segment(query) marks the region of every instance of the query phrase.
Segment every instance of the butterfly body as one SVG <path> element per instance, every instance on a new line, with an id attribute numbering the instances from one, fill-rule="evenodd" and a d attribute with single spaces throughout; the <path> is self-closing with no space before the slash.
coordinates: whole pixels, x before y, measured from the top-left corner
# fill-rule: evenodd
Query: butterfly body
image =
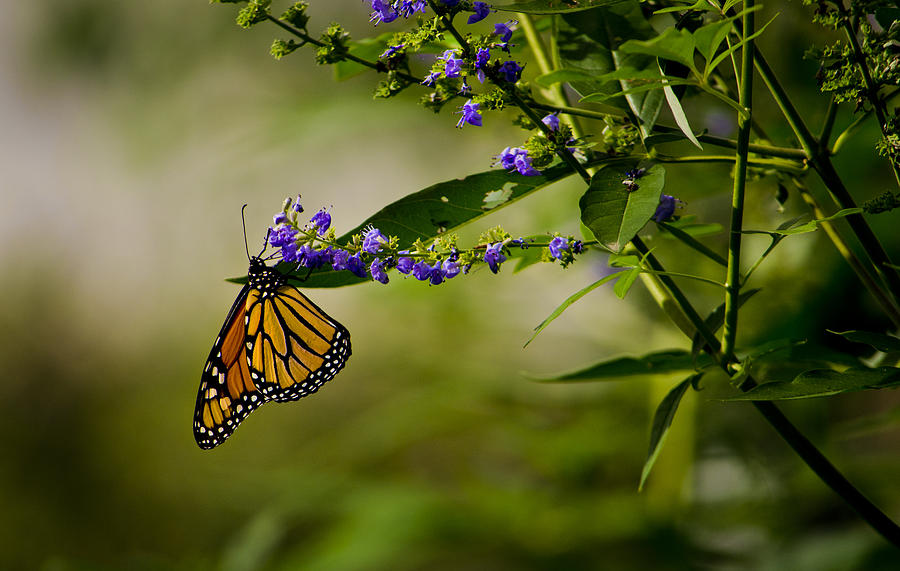
<path id="1" fill-rule="evenodd" d="M 201 448 L 210 449 L 220 444 L 231 435 L 239 423 L 256 408 L 269 401 L 284 402 L 296 400 L 315 392 L 342 369 L 351 352 L 349 332 L 287 281 L 287 277 L 258 257 L 252 257 L 248 271 L 248 283 L 242 288 L 228 314 L 205 365 L 198 394 L 193 423 L 195 439 Z"/>

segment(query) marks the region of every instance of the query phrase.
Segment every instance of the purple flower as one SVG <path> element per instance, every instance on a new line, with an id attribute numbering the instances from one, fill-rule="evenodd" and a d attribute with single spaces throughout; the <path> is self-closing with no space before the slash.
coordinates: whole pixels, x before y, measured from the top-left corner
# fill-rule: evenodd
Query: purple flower
<path id="1" fill-rule="evenodd" d="M 455 57 L 455 50 L 446 50 L 442 56 L 437 59 L 445 61 L 444 74 L 447 78 L 459 77 L 463 60 Z"/>
<path id="2" fill-rule="evenodd" d="M 433 270 L 433 268 L 424 261 L 418 261 L 412 268 L 412 274 L 417 280 L 423 281 L 429 279 Z"/>
<path id="3" fill-rule="evenodd" d="M 486 2 L 475 1 L 473 4 L 473 8 L 474 14 L 470 15 L 467 21 L 468 24 L 473 24 L 477 22 L 482 20 L 488 16 L 490 12 L 490 7 Z"/>
<path id="4" fill-rule="evenodd" d="M 288 221 L 287 215 L 283 212 L 280 212 L 273 216 L 274 224 L 276 224 L 277 225 L 287 223 Z"/>
<path id="5" fill-rule="evenodd" d="M 368 253 L 373 254 L 377 253 L 381 248 L 382 245 L 388 242 L 387 238 L 377 229 L 373 227 L 367 231 L 364 237 L 362 248 L 362 250 Z"/>
<path id="6" fill-rule="evenodd" d="M 404 274 L 409 274 L 410 270 L 411 272 L 415 263 L 413 259 L 408 257 L 400 257 L 397 261 L 397 270 Z"/>
<path id="7" fill-rule="evenodd" d="M 485 79 L 485 69 L 490 59 L 490 51 L 486 48 L 480 48 L 476 53 L 474 65 L 476 72 L 476 76 L 481 83 L 484 83 Z"/>
<path id="8" fill-rule="evenodd" d="M 427 5 L 427 0 L 403 0 L 397 10 L 404 18 L 409 18 L 414 13 L 418 11 L 424 13 Z"/>
<path id="9" fill-rule="evenodd" d="M 494 35 L 500 36 L 501 42 L 506 43 L 511 39 L 513 32 L 510 26 L 518 23 L 514 19 L 502 24 L 501 23 L 495 24 Z"/>
<path id="10" fill-rule="evenodd" d="M 681 201 L 669 195 L 663 194 L 660 197 L 660 201 L 655 213 L 652 217 L 653 220 L 657 222 L 662 222 L 671 218 L 674 214 L 677 204 Z"/>
<path id="11" fill-rule="evenodd" d="M 441 272 L 444 278 L 450 279 L 456 276 L 460 273 L 460 268 L 459 263 L 450 259 L 446 259 L 441 265 Z"/>
<path id="12" fill-rule="evenodd" d="M 361 278 L 365 278 L 367 274 L 365 268 L 363 261 L 362 261 L 359 252 L 349 257 L 347 264 L 347 269 L 357 276 Z"/>
<path id="13" fill-rule="evenodd" d="M 528 248 L 528 244 L 525 239 L 521 238 L 516 238 L 518 239 L 514 239 L 509 242 L 510 245 L 515 245 L 519 246 L 523 250 Z"/>
<path id="14" fill-rule="evenodd" d="M 437 261 L 431 269 L 431 272 L 429 277 L 431 285 L 438 285 L 444 281 L 444 275 L 441 268 L 441 262 Z"/>
<path id="15" fill-rule="evenodd" d="M 371 7 L 373 11 L 370 17 L 370 21 L 376 25 L 381 22 L 389 23 L 396 19 L 399 15 L 394 9 L 389 2 L 384 2 L 381 0 L 371 0 Z"/>
<path id="16" fill-rule="evenodd" d="M 509 60 L 500 65 L 498 70 L 500 74 L 504 75 L 507 82 L 513 83 L 517 81 L 523 68 L 514 61 L 513 60 Z"/>
<path id="17" fill-rule="evenodd" d="M 377 258 L 372 261 L 369 268 L 371 276 L 374 280 L 384 284 L 388 283 L 389 279 L 384 267 L 384 262 L 379 258 Z"/>
<path id="18" fill-rule="evenodd" d="M 441 77 L 441 72 L 432 72 L 420 83 L 429 87 L 434 87 L 435 81 Z"/>
<path id="19" fill-rule="evenodd" d="M 479 103 L 473 103 L 470 98 L 464 105 L 460 107 L 461 111 L 456 112 L 463 114 L 457 124 L 457 128 L 462 128 L 464 124 L 468 123 L 474 126 L 482 126 L 482 117 L 478 112 L 480 105 Z"/>
<path id="20" fill-rule="evenodd" d="M 270 228 L 269 239 L 270 245 L 274 247 L 283 247 L 289 244 L 293 244 L 296 236 L 297 232 L 293 227 L 286 225 L 280 225 L 275 228 Z"/>
<path id="21" fill-rule="evenodd" d="M 308 244 L 304 244 L 299 251 L 299 262 L 304 266 L 313 269 L 321 267 L 330 256 L 330 252 L 316 250 Z"/>
<path id="22" fill-rule="evenodd" d="M 336 249 L 331 254 L 331 265 L 334 271 L 338 271 L 348 269 L 348 265 L 350 254 L 348 251 L 341 249 Z"/>
<path id="23" fill-rule="evenodd" d="M 299 194 L 297 198 L 294 202 L 292 208 L 295 212 L 300 213 L 304 211 L 303 207 L 300 202 L 300 196 Z"/>
<path id="24" fill-rule="evenodd" d="M 471 88 L 467 83 L 465 78 L 463 78 L 463 81 L 461 86 L 459 92 L 460 95 L 465 96 L 469 95 L 471 92 Z"/>
<path id="25" fill-rule="evenodd" d="M 546 125 L 552 131 L 558 131 L 560 122 L 557 113 L 553 113 L 546 116 L 542 119 L 542 123 Z"/>
<path id="26" fill-rule="evenodd" d="M 505 169 L 510 171 L 514 169 L 524 176 L 536 176 L 542 173 L 532 167 L 531 159 L 527 155 L 527 150 L 516 147 L 512 148 L 508 147 L 496 157 L 497 161 L 494 165 L 498 164 Z"/>
<path id="27" fill-rule="evenodd" d="M 575 240 L 572 246 L 572 252 L 575 254 L 579 254 L 583 253 L 584 249 L 584 243 L 580 240 Z"/>
<path id="28" fill-rule="evenodd" d="M 569 247 L 568 240 L 562 237 L 554 237 L 551 241 L 548 247 L 551 254 L 553 258 L 558 259 L 562 259 L 562 251 L 568 251 Z"/>
<path id="29" fill-rule="evenodd" d="M 507 259 L 502 252 L 502 242 L 498 242 L 488 246 L 484 255 L 484 261 L 488 264 L 491 271 L 496 274 L 499 270 L 499 265 Z"/>
<path id="30" fill-rule="evenodd" d="M 389 46 L 387 50 L 378 57 L 384 59 L 389 58 L 398 52 L 405 47 L 405 44 L 400 44 L 396 46 Z"/>
<path id="31" fill-rule="evenodd" d="M 323 236 L 330 226 L 331 222 L 331 217 L 324 208 L 319 211 L 311 218 L 310 223 L 317 228 L 317 233 Z"/>

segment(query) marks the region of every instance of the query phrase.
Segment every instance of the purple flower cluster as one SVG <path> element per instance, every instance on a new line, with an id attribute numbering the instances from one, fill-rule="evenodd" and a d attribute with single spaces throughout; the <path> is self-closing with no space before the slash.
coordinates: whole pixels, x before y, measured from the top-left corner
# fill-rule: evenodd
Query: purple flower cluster
<path id="1" fill-rule="evenodd" d="M 557 236 L 552 239 L 548 246 L 548 249 L 552 258 L 559 260 L 564 260 L 565 254 L 567 252 L 571 252 L 571 254 L 581 254 L 584 250 L 584 245 L 582 241 Z"/>
<path id="2" fill-rule="evenodd" d="M 369 2 L 372 12 L 369 20 L 376 25 L 381 22 L 390 23 L 399 17 L 408 18 L 417 12 L 426 12 L 427 0 L 364 0 Z M 482 20 L 488 16 L 492 8 L 485 2 L 475 1 L 472 5 L 473 14 L 469 16 L 467 23 L 472 24 Z M 453 8 L 459 4 L 459 0 L 441 0 L 441 3 L 449 8 Z"/>
<path id="3" fill-rule="evenodd" d="M 370 21 L 376 25 L 382 22 L 389 23 L 400 17 L 408 18 L 416 12 L 420 12 L 424 13 L 427 6 L 427 0 L 397 0 L 393 1 L 375 0 L 368 0 L 372 10 Z"/>
<path id="4" fill-rule="evenodd" d="M 528 155 L 526 150 L 518 147 L 506 147 L 496 158 L 495 166 L 498 165 L 510 172 L 514 170 L 525 176 L 539 176 L 541 172 L 532 167 L 532 160 Z"/>
<path id="5" fill-rule="evenodd" d="M 389 282 L 388 272 L 394 268 L 400 273 L 434 285 L 438 285 L 468 271 L 473 264 L 485 263 L 492 273 L 498 273 L 502 263 L 507 260 L 507 246 L 519 246 L 524 249 L 529 245 L 524 238 L 513 239 L 499 227 L 482 236 L 482 245 L 474 249 L 461 251 L 457 249 L 455 236 L 440 238 L 428 247 L 417 241 L 414 250 L 397 250 L 397 238 L 387 236 L 379 229 L 370 225 L 343 246 L 336 244 L 331 224 L 331 215 L 324 209 L 320 209 L 304 224 L 297 217 L 304 210 L 298 201 L 287 200 L 282 211 L 273 216 L 274 225 L 269 229 L 268 244 L 279 249 L 280 258 L 285 262 L 312 269 L 320 268 L 329 265 L 333 271 L 348 271 L 361 278 L 367 277 L 384 284 Z M 580 253 L 583 247 L 581 242 L 558 237 L 553 239 L 549 247 L 553 257 L 559 259 L 563 252 Z M 564 265 L 573 259 L 568 253 Z"/>

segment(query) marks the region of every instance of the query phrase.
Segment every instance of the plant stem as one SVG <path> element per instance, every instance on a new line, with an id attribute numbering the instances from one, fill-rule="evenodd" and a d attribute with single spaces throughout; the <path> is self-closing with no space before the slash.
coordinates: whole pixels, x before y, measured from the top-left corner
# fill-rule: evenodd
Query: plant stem
<path id="1" fill-rule="evenodd" d="M 856 204 L 832 164 L 827 148 L 821 147 L 804 123 L 799 114 L 759 50 L 755 50 L 755 63 L 758 72 L 779 106 L 807 155 L 810 163 L 815 169 L 841 209 L 855 208 Z M 900 300 L 900 277 L 884 248 L 864 218 L 861 214 L 854 214 L 846 217 L 848 223 L 865 250 L 878 275 L 884 279 L 894 300 Z"/>
<path id="2" fill-rule="evenodd" d="M 872 105 L 883 135 L 888 135 L 887 114 L 885 103 L 878 95 L 878 87 L 871 75 L 865 55 L 856 36 L 855 27 L 851 22 L 843 3 L 839 2 L 837 6 L 843 16 L 841 25 L 853 50 L 856 61 L 866 87 L 867 97 Z M 889 161 L 899 186 L 900 184 L 900 170 L 894 161 Z"/>
<path id="3" fill-rule="evenodd" d="M 754 402 L 756 407 L 766 419 L 817 475 L 859 513 L 861 517 L 893 544 L 900 547 L 900 528 L 893 522 L 844 478 L 801 432 L 797 430 L 772 402 Z M 635 236 L 630 242 L 642 255 L 654 273 L 654 277 L 662 283 L 683 314 L 705 342 L 707 351 L 720 366 L 728 373 L 737 362 L 732 358 L 723 358 L 720 342 L 687 298 L 639 236 Z M 549 135 L 549 128 L 543 124 L 534 109 L 519 95 L 514 85 L 499 84 L 511 99 L 537 127 Z M 753 48 L 745 46 L 745 64 L 742 73 L 747 74 L 742 85 L 742 102 L 749 102 L 749 79 L 752 74 Z M 564 148 L 557 154 L 590 185 L 590 173 Z M 443 24 L 460 42 L 464 52 L 468 52 L 470 48 L 448 18 L 442 17 Z M 749 148 L 748 138 L 738 141 L 738 156 L 747 156 Z M 746 391 L 758 384 L 749 374 L 739 388 Z M 729 257 L 739 253 L 739 247 L 737 252 L 730 248 Z M 433 0 L 428 2 L 434 8 Z M 743 97 L 746 88 L 747 97 Z"/>
<path id="4" fill-rule="evenodd" d="M 733 361 L 736 341 L 741 280 L 740 269 L 744 200 L 751 128 L 753 72 L 753 55 L 755 43 L 751 37 L 754 32 L 754 19 L 753 0 L 744 0 L 744 8 L 742 37 L 748 38 L 741 51 L 741 69 L 739 103 L 746 110 L 745 114 L 738 113 L 738 122 L 739 128 L 735 161 L 731 218 L 725 287 L 725 314 L 722 349 L 724 361 Z"/>

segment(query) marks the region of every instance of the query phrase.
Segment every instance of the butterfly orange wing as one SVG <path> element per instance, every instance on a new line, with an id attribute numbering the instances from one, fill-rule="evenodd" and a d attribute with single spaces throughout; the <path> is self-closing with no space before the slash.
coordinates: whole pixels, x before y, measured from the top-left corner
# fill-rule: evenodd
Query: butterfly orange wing
<path id="1" fill-rule="evenodd" d="M 264 397 L 279 402 L 293 401 L 315 392 L 341 370 L 351 353 L 350 336 L 346 328 L 329 316 L 296 288 L 290 285 L 283 285 L 268 295 L 261 295 L 257 290 L 250 290 L 247 301 L 246 347 L 248 351 L 250 376 Z"/>
<path id="2" fill-rule="evenodd" d="M 252 379 L 248 365 L 247 350 L 245 345 L 246 323 L 246 311 L 248 295 L 252 290 L 248 284 L 241 291 L 231 309 L 213 346 L 203 371 L 194 414 L 194 435 L 198 445 L 203 449 L 211 449 L 224 442 L 247 415 L 267 400 L 258 390 Z"/>

